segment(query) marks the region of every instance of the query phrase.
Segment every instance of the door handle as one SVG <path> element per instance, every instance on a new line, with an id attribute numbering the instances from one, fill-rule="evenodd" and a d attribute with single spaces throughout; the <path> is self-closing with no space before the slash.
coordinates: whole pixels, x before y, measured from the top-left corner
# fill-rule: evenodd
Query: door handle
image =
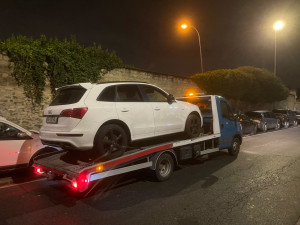
<path id="1" fill-rule="evenodd" d="M 128 112 L 130 110 L 127 108 L 123 108 L 122 107 L 121 112 Z"/>
<path id="2" fill-rule="evenodd" d="M 157 111 L 161 109 L 159 107 L 155 107 L 155 108 L 153 109 Z"/>

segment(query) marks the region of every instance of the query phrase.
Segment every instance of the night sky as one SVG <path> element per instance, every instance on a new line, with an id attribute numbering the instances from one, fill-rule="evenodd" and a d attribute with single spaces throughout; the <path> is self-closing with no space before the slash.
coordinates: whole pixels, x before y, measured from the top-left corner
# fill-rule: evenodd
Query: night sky
<path id="1" fill-rule="evenodd" d="M 14 34 L 20 34 L 33 37 L 38 37 L 42 34 L 61 39 L 75 35 L 78 42 L 86 46 L 96 43 L 101 45 L 105 49 L 115 52 L 125 63 L 146 71 L 183 76 L 189 76 L 201 71 L 197 34 L 193 29 L 182 30 L 180 26 L 181 22 L 188 22 L 198 29 L 201 37 L 204 71 L 226 68 L 234 68 L 247 65 L 274 70 L 274 31 L 272 27 L 275 20 L 280 19 L 284 20 L 286 24 L 285 28 L 277 34 L 277 75 L 290 87 L 300 87 L 300 0 L 177 0 L 129 0 L 125 1 L 103 0 L 84 0 L 80 1 L 70 0 L 7 0 L 0 3 L 0 39 L 5 39 Z"/>

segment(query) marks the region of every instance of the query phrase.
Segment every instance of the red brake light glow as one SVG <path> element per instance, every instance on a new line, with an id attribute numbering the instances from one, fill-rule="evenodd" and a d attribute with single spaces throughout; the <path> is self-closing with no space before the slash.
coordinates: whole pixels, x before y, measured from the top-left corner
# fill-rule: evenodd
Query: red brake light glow
<path id="1" fill-rule="evenodd" d="M 62 117 L 69 117 L 73 118 L 82 119 L 85 114 L 88 110 L 88 108 L 86 107 L 82 108 L 67 109 L 62 111 L 60 115 Z"/>
<path id="2" fill-rule="evenodd" d="M 42 169 L 43 168 L 37 167 L 35 167 L 34 170 L 35 173 L 39 175 L 44 173 Z"/>

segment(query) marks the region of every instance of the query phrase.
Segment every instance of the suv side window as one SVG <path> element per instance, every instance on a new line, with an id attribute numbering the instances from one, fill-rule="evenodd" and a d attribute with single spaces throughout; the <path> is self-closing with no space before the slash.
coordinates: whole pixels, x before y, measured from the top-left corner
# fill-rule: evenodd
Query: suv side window
<path id="1" fill-rule="evenodd" d="M 142 98 L 141 94 L 137 85 L 118 85 L 117 88 L 117 101 L 120 102 L 143 102 L 143 98 Z"/>
<path id="2" fill-rule="evenodd" d="M 108 86 L 110 87 L 106 87 L 100 94 L 97 99 L 97 101 L 113 102 L 115 101 L 115 86 Z"/>
<path id="3" fill-rule="evenodd" d="M 19 140 L 19 138 L 17 136 L 18 133 L 20 133 L 20 131 L 14 127 L 11 126 L 5 123 L 0 122 L 0 141 L 3 140 Z"/>
<path id="4" fill-rule="evenodd" d="M 147 101 L 152 102 L 166 102 L 168 101 L 168 97 L 166 93 L 163 92 L 157 88 L 156 88 L 152 86 L 144 85 L 140 85 L 140 87 L 145 95 L 147 99 Z"/>
<path id="5" fill-rule="evenodd" d="M 230 120 L 234 120 L 234 116 L 228 104 L 224 101 L 220 101 L 221 109 L 222 117 Z"/>

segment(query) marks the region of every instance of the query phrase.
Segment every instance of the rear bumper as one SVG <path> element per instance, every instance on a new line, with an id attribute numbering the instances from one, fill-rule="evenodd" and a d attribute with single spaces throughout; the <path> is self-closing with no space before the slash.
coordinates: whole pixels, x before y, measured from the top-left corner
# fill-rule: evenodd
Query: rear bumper
<path id="1" fill-rule="evenodd" d="M 94 137 L 91 133 L 87 132 L 57 132 L 40 130 L 40 138 L 43 144 L 46 145 L 55 146 L 60 147 L 64 149 L 87 150 L 89 150 L 93 148 L 93 143 Z"/>

